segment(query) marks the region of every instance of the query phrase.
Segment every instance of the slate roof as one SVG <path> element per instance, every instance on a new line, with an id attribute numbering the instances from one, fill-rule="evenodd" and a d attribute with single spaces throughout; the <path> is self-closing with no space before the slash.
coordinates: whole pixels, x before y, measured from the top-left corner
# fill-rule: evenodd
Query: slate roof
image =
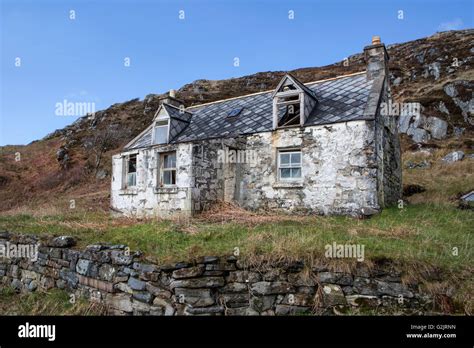
<path id="1" fill-rule="evenodd" d="M 314 91 L 306 86 L 306 85 L 299 81 L 296 77 L 289 73 L 286 74 L 286 75 L 291 78 L 296 85 L 300 88 L 307 94 L 311 96 L 316 99 L 317 99 L 317 97 Z M 276 90 L 272 92 L 272 97 L 276 94 Z M 280 83 L 281 83 L 284 81 L 282 80 Z M 277 89 L 278 91 L 278 87 L 277 85 Z"/>
<path id="2" fill-rule="evenodd" d="M 271 131 L 273 126 L 272 105 L 272 91 L 230 99 L 188 108 L 185 110 L 192 114 L 189 126 L 169 142 L 176 143 L 213 138 L 226 137 Z M 367 119 L 364 112 L 370 90 L 374 80 L 368 80 L 365 73 L 362 73 L 319 82 L 305 84 L 316 96 L 319 102 L 307 120 L 304 126 L 319 125 Z M 151 126 L 133 143 L 127 149 L 146 147 L 151 145 Z M 244 107 L 237 117 L 226 117 L 233 108 Z M 183 118 L 178 109 L 168 106 L 166 111 L 174 113 L 172 117 Z"/>
<path id="3" fill-rule="evenodd" d="M 166 110 L 169 116 L 172 118 L 182 121 L 186 122 L 190 122 L 191 118 L 192 118 L 193 114 L 185 110 L 182 110 L 178 108 L 168 104 L 165 104 L 164 102 L 163 106 Z"/>

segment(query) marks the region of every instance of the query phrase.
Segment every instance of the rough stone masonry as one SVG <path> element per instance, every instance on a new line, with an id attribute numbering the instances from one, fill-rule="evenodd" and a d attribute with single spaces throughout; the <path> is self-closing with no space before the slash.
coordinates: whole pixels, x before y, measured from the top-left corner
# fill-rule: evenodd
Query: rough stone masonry
<path id="1" fill-rule="evenodd" d="M 398 115 L 382 115 L 380 104 L 390 102 L 388 71 L 388 53 L 379 39 L 374 38 L 372 44 L 364 49 L 368 71 L 304 85 L 288 73 L 274 90 L 186 108 L 172 94 L 163 100 L 151 125 L 124 147 L 123 152 L 114 156 L 112 161 L 111 206 L 114 213 L 129 216 L 191 216 L 206 209 L 211 205 L 222 201 L 231 202 L 250 210 L 310 214 L 372 215 L 387 206 L 395 204 L 401 198 L 401 158 L 398 134 Z M 236 150 L 254 154 L 255 161 L 224 163 L 219 160 L 218 153 Z M 301 159 L 291 164 L 292 169 L 287 169 L 290 163 L 284 163 L 282 155 L 294 152 Z M 290 173 L 298 173 L 291 177 L 283 177 L 286 170 Z M 166 160 L 167 156 L 176 159 L 170 163 Z"/>
<path id="2" fill-rule="evenodd" d="M 124 245 L 89 245 L 83 250 L 74 249 L 75 240 L 70 237 L 58 237 L 41 240 L 34 236 L 2 232 L 0 236 L 0 243 L 40 243 L 37 261 L 22 258 L 0 259 L 1 286 L 11 287 L 19 292 L 41 291 L 58 288 L 103 304 L 111 315 L 288 315 L 309 314 L 328 315 L 369 311 L 381 314 L 388 313 L 427 314 L 435 311 L 432 297 L 422 292 L 417 282 L 402 282 L 403 274 L 390 261 L 383 261 L 371 267 L 362 261 L 350 272 L 345 268 L 306 265 L 301 261 L 264 262 L 256 266 L 234 256 L 226 257 L 205 256 L 191 261 L 160 265 L 143 262 L 139 252 L 132 252 Z"/>

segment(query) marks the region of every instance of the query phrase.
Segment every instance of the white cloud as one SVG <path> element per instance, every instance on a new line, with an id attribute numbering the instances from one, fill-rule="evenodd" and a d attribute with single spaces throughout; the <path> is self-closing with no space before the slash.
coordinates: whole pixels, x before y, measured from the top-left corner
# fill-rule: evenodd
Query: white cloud
<path id="1" fill-rule="evenodd" d="M 454 20 L 446 22 L 441 23 L 438 27 L 438 28 L 439 31 L 443 31 L 458 30 L 462 28 L 464 24 L 461 18 L 455 18 Z"/>

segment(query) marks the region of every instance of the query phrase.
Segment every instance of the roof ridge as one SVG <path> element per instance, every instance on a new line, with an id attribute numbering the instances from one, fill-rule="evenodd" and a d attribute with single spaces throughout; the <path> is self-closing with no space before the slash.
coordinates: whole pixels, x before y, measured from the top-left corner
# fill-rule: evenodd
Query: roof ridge
<path id="1" fill-rule="evenodd" d="M 163 101 L 162 105 L 171 107 L 180 111 L 180 113 L 182 109 L 171 104 L 164 102 Z M 183 111 L 187 113 L 192 114 L 192 113 L 186 110 L 186 107 Z"/>
<path id="2" fill-rule="evenodd" d="M 199 107 L 218 103 L 226 101 L 238 99 L 242 98 L 261 94 L 268 93 L 274 90 L 275 89 L 271 89 L 269 90 L 252 93 L 236 97 L 228 98 L 215 101 L 201 104 L 193 106 L 187 107 L 186 110 L 191 108 L 195 108 Z M 307 85 L 325 82 L 347 77 L 349 77 L 359 75 L 366 73 L 366 70 L 363 71 L 344 75 L 340 75 L 335 77 L 319 80 L 304 83 L 299 81 L 301 83 L 306 86 Z"/>

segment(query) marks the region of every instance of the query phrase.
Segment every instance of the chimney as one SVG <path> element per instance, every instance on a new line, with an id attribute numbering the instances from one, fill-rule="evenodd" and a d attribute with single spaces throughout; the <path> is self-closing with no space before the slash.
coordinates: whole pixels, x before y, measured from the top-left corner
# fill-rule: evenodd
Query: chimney
<path id="1" fill-rule="evenodd" d="M 372 36 L 372 44 L 364 48 L 365 59 L 367 66 L 367 78 L 372 79 L 376 78 L 382 75 L 386 78 L 388 78 L 388 63 L 389 57 L 384 44 L 381 41 L 380 36 Z"/>
<path id="2" fill-rule="evenodd" d="M 176 107 L 179 108 L 184 104 L 182 101 L 176 98 L 176 91 L 173 89 L 171 89 L 168 95 L 160 98 L 160 104 L 162 103 L 166 103 Z"/>

